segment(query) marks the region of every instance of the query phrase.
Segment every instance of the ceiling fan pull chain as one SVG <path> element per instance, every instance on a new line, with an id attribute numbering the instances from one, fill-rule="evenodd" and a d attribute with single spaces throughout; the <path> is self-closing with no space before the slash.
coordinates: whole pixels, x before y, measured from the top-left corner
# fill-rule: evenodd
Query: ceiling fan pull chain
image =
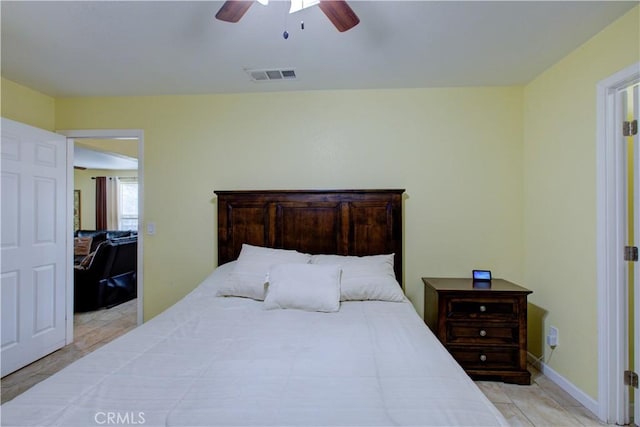
<path id="1" fill-rule="evenodd" d="M 284 23 L 284 27 L 285 29 L 282 35 L 285 40 L 286 40 L 289 38 L 289 34 L 287 30 L 287 19 L 288 13 L 285 12 Z"/>

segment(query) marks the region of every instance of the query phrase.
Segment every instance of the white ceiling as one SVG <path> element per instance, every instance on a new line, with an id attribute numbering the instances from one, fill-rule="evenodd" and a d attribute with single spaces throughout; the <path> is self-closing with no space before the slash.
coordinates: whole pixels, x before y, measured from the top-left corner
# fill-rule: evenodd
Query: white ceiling
<path id="1" fill-rule="evenodd" d="M 121 154 L 110 152 L 106 152 L 80 146 L 77 142 L 74 146 L 74 166 L 87 169 L 123 170 L 138 170 L 138 160 Z"/>
<path id="2" fill-rule="evenodd" d="M 1 1 L 2 76 L 55 97 L 219 93 L 297 90 L 386 88 L 525 84 L 636 5 L 639 1 L 496 1 L 348 1 L 362 22 L 347 33 L 339 33 L 316 6 L 288 16 L 289 1 L 273 1 L 266 7 L 255 3 L 238 24 L 231 24 L 213 19 L 222 1 L 119 1 L 41 1 Z M 253 83 L 243 70 L 249 68 L 294 68 L 298 76 L 296 81 Z M 281 36 L 285 28 L 291 34 L 287 41 Z"/>

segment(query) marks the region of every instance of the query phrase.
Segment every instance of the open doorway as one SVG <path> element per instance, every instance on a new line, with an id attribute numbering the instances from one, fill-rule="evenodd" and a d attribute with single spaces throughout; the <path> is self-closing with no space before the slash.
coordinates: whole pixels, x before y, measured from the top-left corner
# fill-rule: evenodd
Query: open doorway
<path id="1" fill-rule="evenodd" d="M 89 347 L 102 340 L 110 340 L 127 332 L 137 326 L 137 269 L 138 261 L 137 254 L 139 221 L 138 202 L 139 188 L 138 177 L 138 138 L 75 138 L 73 162 L 74 214 L 74 340 L 79 345 Z"/>
<path id="2" fill-rule="evenodd" d="M 143 199 L 144 195 L 144 131 L 135 129 L 126 129 L 122 130 L 115 129 L 111 130 L 59 130 L 58 133 L 66 136 L 68 153 L 69 157 L 73 158 L 76 144 L 83 149 L 82 144 L 91 145 L 91 140 L 107 140 L 111 142 L 118 141 L 128 142 L 129 146 L 127 153 L 137 152 L 137 179 L 138 195 L 137 206 L 138 222 L 137 245 L 137 270 L 136 274 L 137 286 L 136 311 L 137 325 L 142 324 L 144 319 L 143 304 L 144 295 L 143 264 L 143 242 L 144 236 L 141 231 L 144 217 L 143 209 L 144 203 Z M 73 286 L 69 286 L 67 290 L 67 336 L 73 337 L 73 315 L 74 297 Z M 67 178 L 69 182 L 74 182 L 76 170 L 70 165 Z M 70 188 L 68 197 L 71 206 L 74 196 L 73 191 L 74 187 Z M 80 211 L 80 218 L 86 217 Z M 69 219 L 70 223 L 74 221 L 73 217 Z M 137 146 L 137 151 L 130 146 Z M 106 151 L 112 151 L 108 147 Z M 84 228 L 81 221 L 80 226 Z M 133 157 L 125 153 L 129 157 Z"/>
<path id="3" fill-rule="evenodd" d="M 73 211 L 75 195 L 75 171 L 73 163 L 75 143 L 88 139 L 106 139 L 112 142 L 122 140 L 127 141 L 137 147 L 137 174 L 138 198 L 137 202 L 138 230 L 137 246 L 135 249 L 137 261 L 136 279 L 137 283 L 137 299 L 129 301 L 134 306 L 136 320 L 134 326 L 142 324 L 143 318 L 143 256 L 143 236 L 140 232 L 143 215 L 144 176 L 143 171 L 143 159 L 144 135 L 142 130 L 84 130 L 80 131 L 58 131 L 57 133 L 66 136 L 66 179 L 60 179 L 65 182 L 66 198 L 67 225 L 61 228 L 71 231 L 75 229 Z M 66 313 L 61 313 L 62 324 L 65 331 L 63 340 L 65 345 L 60 349 L 4 377 L 2 383 L 1 404 L 9 400 L 66 366 L 75 360 L 94 350 L 114 337 L 104 326 L 106 333 L 101 331 L 99 336 L 93 338 L 100 341 L 86 347 L 78 343 L 74 343 L 74 288 L 72 280 L 59 280 L 66 285 L 63 293 L 66 303 L 59 306 L 65 307 Z M 80 201 L 90 196 L 81 191 L 79 201 L 79 227 L 91 226 L 90 221 L 85 219 L 82 210 L 86 205 Z M 74 258 L 71 232 L 69 232 L 66 246 L 67 254 L 65 259 Z M 72 277 L 73 271 L 67 271 L 66 277 Z M 64 261 L 69 264 L 67 270 L 73 270 L 70 262 Z M 3 134 L 7 130 L 3 120 Z M 60 189 L 60 193 L 65 194 L 65 189 Z M 60 207 L 66 204 L 58 201 Z M 64 150 L 64 142 L 60 143 Z M 124 173 L 118 172 L 116 176 Z"/>

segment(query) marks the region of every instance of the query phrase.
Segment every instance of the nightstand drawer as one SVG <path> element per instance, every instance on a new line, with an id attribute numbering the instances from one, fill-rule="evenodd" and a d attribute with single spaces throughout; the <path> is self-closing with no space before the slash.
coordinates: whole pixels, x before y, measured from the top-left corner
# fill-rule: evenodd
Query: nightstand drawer
<path id="1" fill-rule="evenodd" d="M 519 329 L 517 325 L 482 323 L 468 323 L 454 322 L 448 321 L 446 327 L 446 344 L 454 344 L 458 343 L 463 344 L 513 344 L 517 345 L 519 341 Z"/>
<path id="2" fill-rule="evenodd" d="M 507 320 L 514 320 L 518 318 L 518 300 L 514 298 L 496 299 L 487 299 L 451 297 L 447 302 L 447 318 L 452 319 L 484 319 Z"/>
<path id="3" fill-rule="evenodd" d="M 496 379 L 517 384 L 530 384 L 530 374 L 527 370 L 526 354 L 527 350 L 527 296 L 532 291 L 502 279 L 493 279 L 489 287 L 476 287 L 470 278 L 423 278 L 424 288 L 424 321 L 467 373 L 474 379 Z"/>
<path id="4" fill-rule="evenodd" d="M 502 348 L 500 347 L 489 347 L 485 348 L 481 347 L 469 346 L 460 347 L 454 346 L 446 346 L 453 356 L 464 369 L 493 369 L 497 370 L 502 369 L 513 369 L 519 367 L 519 349 L 511 347 Z"/>

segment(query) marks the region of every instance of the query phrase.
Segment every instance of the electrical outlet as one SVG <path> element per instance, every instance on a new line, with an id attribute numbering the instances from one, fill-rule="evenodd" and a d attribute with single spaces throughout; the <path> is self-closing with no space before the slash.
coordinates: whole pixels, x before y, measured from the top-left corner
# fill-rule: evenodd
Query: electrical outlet
<path id="1" fill-rule="evenodd" d="M 547 336 L 547 344 L 551 347 L 556 347 L 558 344 L 558 337 L 559 333 L 557 328 L 553 326 L 549 326 L 549 332 Z"/>

